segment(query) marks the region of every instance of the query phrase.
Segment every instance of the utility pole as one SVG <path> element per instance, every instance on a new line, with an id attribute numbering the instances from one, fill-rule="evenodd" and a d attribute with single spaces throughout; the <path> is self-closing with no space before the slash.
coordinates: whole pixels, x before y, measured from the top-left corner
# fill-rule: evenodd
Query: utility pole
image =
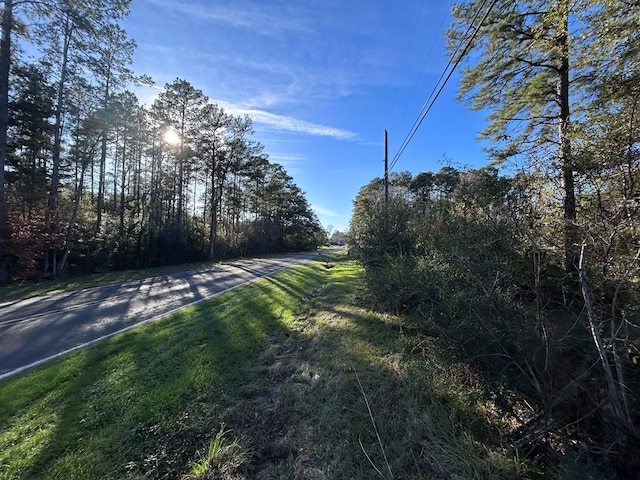
<path id="1" fill-rule="evenodd" d="M 389 229 L 389 191 L 388 168 L 388 134 L 386 128 L 384 134 L 384 228 L 385 236 Z"/>
<path id="2" fill-rule="evenodd" d="M 385 205 L 385 210 L 388 210 L 389 196 L 388 172 L 388 134 L 385 128 L 384 135 L 384 183 Z"/>

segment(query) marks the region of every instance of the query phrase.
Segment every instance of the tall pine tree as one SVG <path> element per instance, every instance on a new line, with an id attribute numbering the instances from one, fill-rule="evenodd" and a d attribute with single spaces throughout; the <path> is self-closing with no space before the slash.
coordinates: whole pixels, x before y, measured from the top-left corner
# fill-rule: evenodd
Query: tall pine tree
<path id="1" fill-rule="evenodd" d="M 489 110 L 489 124 L 483 135 L 493 141 L 495 146 L 491 152 L 498 163 L 520 153 L 543 155 L 562 179 L 565 267 L 568 274 L 577 273 L 578 235 L 576 227 L 575 167 L 572 155 L 571 123 L 575 93 L 570 88 L 579 87 L 578 79 L 584 66 L 574 60 L 579 54 L 573 39 L 582 37 L 589 25 L 577 18 L 579 12 L 586 11 L 588 0 L 573 2 L 566 0 L 530 0 L 515 2 L 508 0 L 497 0 L 491 4 L 493 8 L 481 27 L 475 24 L 488 7 L 485 0 L 473 0 L 462 3 L 455 3 L 453 9 L 454 23 L 448 32 L 451 51 L 468 40 L 469 32 L 479 28 L 474 41 L 470 62 L 463 71 L 459 94 L 474 110 Z"/>

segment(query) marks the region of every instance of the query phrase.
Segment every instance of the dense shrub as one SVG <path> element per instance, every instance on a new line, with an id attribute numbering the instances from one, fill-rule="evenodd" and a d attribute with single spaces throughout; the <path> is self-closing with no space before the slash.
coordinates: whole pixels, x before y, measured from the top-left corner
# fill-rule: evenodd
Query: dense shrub
<path id="1" fill-rule="evenodd" d="M 494 168 L 454 173 L 448 168 L 446 175 L 422 174 L 407 182 L 407 173 L 392 178 L 391 199 L 386 206 L 378 179 L 362 188 L 356 200 L 349 238 L 352 250 L 364 266 L 368 298 L 372 307 L 405 315 L 406 321 L 442 336 L 486 378 L 488 387 L 509 413 L 515 415 L 522 429 L 519 442 L 538 452 L 541 443 L 558 452 L 577 447 L 607 463 L 617 461 L 603 452 L 615 445 L 622 451 L 632 451 L 636 442 L 634 427 L 640 407 L 637 370 L 626 356 L 638 345 L 637 310 L 638 287 L 629 270 L 623 275 L 613 252 L 629 252 L 610 240 L 606 246 L 589 237 L 596 256 L 587 273 L 589 285 L 586 298 L 577 279 L 563 273 L 562 242 L 556 232 L 563 230 L 554 220 L 534 176 L 500 177 Z M 593 304 L 610 361 L 610 371 L 620 388 L 612 391 L 604 386 L 607 372 L 593 338 L 584 308 L 587 297 Z M 628 266 L 634 263 L 627 253 Z"/>

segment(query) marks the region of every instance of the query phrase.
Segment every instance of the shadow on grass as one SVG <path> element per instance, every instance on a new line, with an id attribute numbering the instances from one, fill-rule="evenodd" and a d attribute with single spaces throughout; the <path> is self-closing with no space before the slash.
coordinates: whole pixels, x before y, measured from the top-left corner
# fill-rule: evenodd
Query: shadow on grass
<path id="1" fill-rule="evenodd" d="M 226 424 L 249 440 L 253 454 L 249 478 L 381 478 L 376 468 L 388 479 L 400 474 L 404 478 L 519 478 L 520 467 L 507 456 L 490 450 L 482 444 L 487 438 L 488 426 L 471 401 L 464 397 L 455 366 L 441 362 L 442 347 L 434 343 L 429 359 L 413 354 L 417 341 L 404 335 L 393 318 L 373 314 L 362 309 L 346 308 L 322 300 L 322 290 L 319 295 L 319 315 L 298 315 L 295 331 L 286 342 L 275 343 L 263 360 L 265 367 L 265 388 L 253 400 L 229 411 Z"/>
<path id="2" fill-rule="evenodd" d="M 25 469 L 15 468 L 8 478 L 132 478 L 175 478 L 180 476 L 197 449 L 203 447 L 219 428 L 225 410 L 229 409 L 241 394 L 244 382 L 254 382 L 253 360 L 270 335 L 285 336 L 290 334 L 280 318 L 281 314 L 277 301 L 263 301 L 274 289 L 273 281 L 268 280 L 251 285 L 242 295 L 230 295 L 216 298 L 151 325 L 128 333 L 61 360 L 48 367 L 0 386 L 0 394 L 5 399 L 15 392 L 29 392 L 14 396 L 0 422 L 4 427 L 22 418 L 32 418 L 33 428 L 40 431 L 40 439 L 31 446 L 30 460 L 24 463 Z M 15 447 L 1 463 L 14 462 L 23 454 Z M 36 420 L 44 416 L 50 419 L 45 432 Z M 41 378 L 51 378 L 48 384 L 37 384 Z"/>
<path id="3" fill-rule="evenodd" d="M 456 380 L 452 375 L 455 369 L 447 372 L 440 362 L 440 347 L 434 344 L 431 358 L 426 361 L 410 352 L 415 343 L 401 333 L 393 319 L 364 311 L 339 309 L 328 309 L 338 321 L 323 328 L 324 341 L 331 345 L 318 357 L 316 367 L 327 380 L 318 392 L 317 404 L 309 411 L 323 411 L 322 404 L 334 404 L 317 423 L 323 427 L 315 429 L 310 443 L 326 441 L 327 436 L 336 439 L 337 447 L 333 458 L 324 460 L 326 478 L 381 478 L 375 467 L 388 479 L 400 474 L 404 478 L 513 478 L 517 471 L 506 461 L 489 462 L 486 448 L 479 446 L 485 441 L 488 428 L 479 414 L 456 390 Z"/>
<path id="4" fill-rule="evenodd" d="M 0 411 L 0 429 L 16 432 L 0 441 L 0 464 L 15 463 L 7 478 L 119 479 L 124 478 L 179 478 L 225 423 L 230 441 L 236 442 L 242 454 L 217 467 L 216 478 L 380 478 L 372 463 L 390 478 L 389 470 L 403 478 L 515 478 L 508 467 L 476 458 L 488 455 L 467 426 L 479 419 L 446 383 L 453 378 L 436 361 L 438 345 L 433 344 L 434 358 L 427 361 L 412 354 L 416 339 L 407 339 L 393 319 L 338 303 L 355 288 L 348 283 L 357 277 L 357 269 L 336 259 L 331 270 L 323 268 L 321 260 L 263 280 L 241 290 L 207 301 L 159 322 L 112 339 L 0 387 L 0 398 L 11 398 Z"/>

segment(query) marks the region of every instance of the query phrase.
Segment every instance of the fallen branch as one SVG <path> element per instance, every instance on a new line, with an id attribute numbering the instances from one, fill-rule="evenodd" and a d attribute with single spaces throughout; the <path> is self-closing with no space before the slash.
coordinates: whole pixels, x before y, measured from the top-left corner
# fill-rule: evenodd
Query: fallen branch
<path id="1" fill-rule="evenodd" d="M 592 302 L 590 292 L 589 281 L 586 271 L 586 256 L 587 244 L 582 243 L 579 264 L 579 278 L 581 287 L 582 295 L 584 299 L 588 322 L 591 335 L 597 350 L 607 386 L 609 402 L 613 412 L 616 423 L 622 432 L 637 436 L 637 432 L 631 421 L 629 416 L 622 406 L 613 373 L 600 332 Z M 622 384 L 620 388 L 626 388 Z"/>

